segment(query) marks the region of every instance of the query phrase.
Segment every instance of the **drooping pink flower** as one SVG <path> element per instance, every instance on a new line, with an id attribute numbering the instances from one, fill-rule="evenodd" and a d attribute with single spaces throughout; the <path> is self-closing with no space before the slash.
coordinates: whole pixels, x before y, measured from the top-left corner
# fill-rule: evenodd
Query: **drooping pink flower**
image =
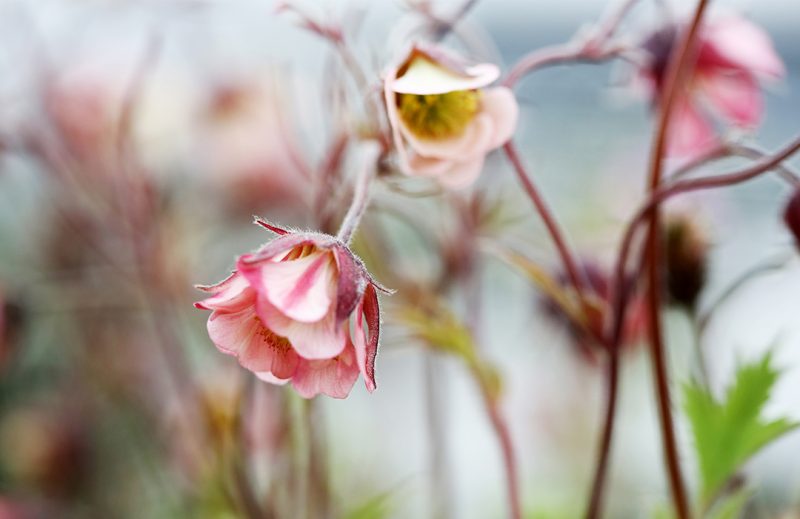
<path id="1" fill-rule="evenodd" d="M 754 129 L 759 123 L 763 113 L 763 102 L 760 86 L 760 81 L 777 79 L 784 75 L 784 66 L 769 37 L 760 27 L 742 17 L 730 14 L 707 22 L 699 31 L 694 65 L 683 88 L 676 99 L 668 139 L 668 154 L 680 156 L 693 156 L 707 151 L 718 141 L 714 125 L 715 120 L 744 129 Z M 648 55 L 648 59 L 638 75 L 648 89 L 655 106 L 661 98 L 670 54 L 677 48 L 678 36 L 682 30 L 681 26 L 670 25 L 655 32 L 643 41 L 642 48 Z"/>
<path id="2" fill-rule="evenodd" d="M 784 212 L 784 220 L 787 226 L 794 236 L 797 246 L 800 247 L 800 189 L 796 189 L 789 201 Z"/>
<path id="3" fill-rule="evenodd" d="M 375 390 L 374 365 L 379 335 L 379 309 L 375 283 L 361 262 L 344 243 L 331 236 L 317 233 L 289 232 L 259 220 L 259 224 L 281 235 L 253 253 L 238 258 L 236 271 L 217 285 L 200 288 L 213 295 L 194 306 L 213 311 L 208 321 L 208 332 L 211 339 L 222 352 L 236 356 L 240 364 L 267 382 L 282 384 L 290 381 L 301 397 L 310 398 L 320 393 L 336 398 L 346 398 L 360 372 L 369 391 Z"/>
<path id="4" fill-rule="evenodd" d="M 518 105 L 510 89 L 503 87 L 485 88 L 497 79 L 500 73 L 498 67 L 492 64 L 470 65 L 437 47 L 417 45 L 413 48 L 398 65 L 387 72 L 384 84 L 385 103 L 401 170 L 407 175 L 431 177 L 447 188 L 456 189 L 468 186 L 476 180 L 482 169 L 486 155 L 509 140 L 515 130 L 518 117 Z"/>

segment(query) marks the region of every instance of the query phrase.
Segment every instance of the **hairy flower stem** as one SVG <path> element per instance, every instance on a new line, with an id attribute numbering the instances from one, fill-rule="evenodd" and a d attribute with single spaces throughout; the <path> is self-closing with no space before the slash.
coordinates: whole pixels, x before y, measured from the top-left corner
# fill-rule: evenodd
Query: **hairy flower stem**
<path id="1" fill-rule="evenodd" d="M 377 169 L 377 163 L 380 152 L 380 146 L 374 142 L 363 143 L 360 169 L 356 183 L 352 202 L 344 218 L 337 236 L 344 243 L 349 245 L 361 219 L 369 203 L 369 189 Z"/>

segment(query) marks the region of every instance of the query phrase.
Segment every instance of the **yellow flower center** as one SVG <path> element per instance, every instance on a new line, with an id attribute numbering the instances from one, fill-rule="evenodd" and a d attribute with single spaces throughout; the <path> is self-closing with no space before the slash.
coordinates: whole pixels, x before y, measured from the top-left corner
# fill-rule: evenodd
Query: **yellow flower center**
<path id="1" fill-rule="evenodd" d="M 479 109 L 480 92 L 476 90 L 464 90 L 438 94 L 421 95 L 413 94 L 398 94 L 397 103 L 400 116 L 410 131 L 420 138 L 436 140 L 457 137 L 463 134 L 468 124 L 473 120 Z"/>

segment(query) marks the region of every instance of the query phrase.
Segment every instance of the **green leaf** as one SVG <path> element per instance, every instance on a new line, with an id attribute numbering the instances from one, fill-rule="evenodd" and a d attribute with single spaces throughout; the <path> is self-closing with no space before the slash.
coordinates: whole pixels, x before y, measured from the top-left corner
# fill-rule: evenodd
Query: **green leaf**
<path id="1" fill-rule="evenodd" d="M 744 507 L 752 495 L 752 491 L 748 489 L 743 489 L 727 498 L 717 505 L 709 516 L 709 519 L 739 519 L 743 513 Z"/>
<path id="2" fill-rule="evenodd" d="M 390 516 L 392 510 L 391 499 L 393 492 L 384 492 L 373 497 L 348 513 L 343 517 L 346 519 L 382 519 Z"/>
<path id="3" fill-rule="evenodd" d="M 709 507 L 729 479 L 744 462 L 766 445 L 799 425 L 784 418 L 768 422 L 762 416 L 763 408 L 780 373 L 772 366 L 771 354 L 767 353 L 760 361 L 739 367 L 734 381 L 720 402 L 708 390 L 694 381 L 684 387 L 685 410 L 691 423 L 701 476 L 701 502 L 705 510 Z"/>

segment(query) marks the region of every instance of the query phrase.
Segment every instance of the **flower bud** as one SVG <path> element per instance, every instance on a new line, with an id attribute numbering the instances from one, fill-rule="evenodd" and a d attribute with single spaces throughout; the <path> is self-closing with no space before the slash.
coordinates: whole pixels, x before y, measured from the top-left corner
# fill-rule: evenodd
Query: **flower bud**
<path id="1" fill-rule="evenodd" d="M 592 302 L 584 311 L 584 323 L 577 323 L 571 316 L 566 314 L 558 304 L 547 296 L 542 301 L 544 313 L 555 322 L 565 327 L 576 350 L 584 360 L 590 363 L 596 363 L 600 350 L 599 345 L 592 335 L 602 335 L 609 313 L 612 309 L 612 279 L 607 270 L 592 261 L 584 261 L 580 264 L 591 292 L 595 296 Z M 632 293 L 629 297 L 622 334 L 622 347 L 632 347 L 641 340 L 647 330 L 645 300 L 637 293 Z M 559 272 L 556 278 L 560 285 L 565 288 L 569 286 L 569 278 L 565 272 Z M 629 279 L 625 284 L 625 290 L 632 291 L 633 283 Z"/>
<path id="2" fill-rule="evenodd" d="M 672 302 L 690 310 L 694 309 L 698 298 L 706 282 L 707 268 L 707 256 L 708 244 L 702 232 L 694 222 L 685 216 L 677 216 L 666 219 L 664 226 L 666 257 L 666 274 L 667 292 Z"/>
<path id="3" fill-rule="evenodd" d="M 793 235 L 797 246 L 800 248 L 800 189 L 797 189 L 790 199 L 786 207 L 784 214 L 784 220 L 787 226 Z"/>
<path id="4" fill-rule="evenodd" d="M 16 301 L 9 299 L 0 291 L 0 375 L 2 375 L 4 369 L 11 361 L 17 349 L 20 335 L 24 322 L 24 315 L 22 306 Z"/>

